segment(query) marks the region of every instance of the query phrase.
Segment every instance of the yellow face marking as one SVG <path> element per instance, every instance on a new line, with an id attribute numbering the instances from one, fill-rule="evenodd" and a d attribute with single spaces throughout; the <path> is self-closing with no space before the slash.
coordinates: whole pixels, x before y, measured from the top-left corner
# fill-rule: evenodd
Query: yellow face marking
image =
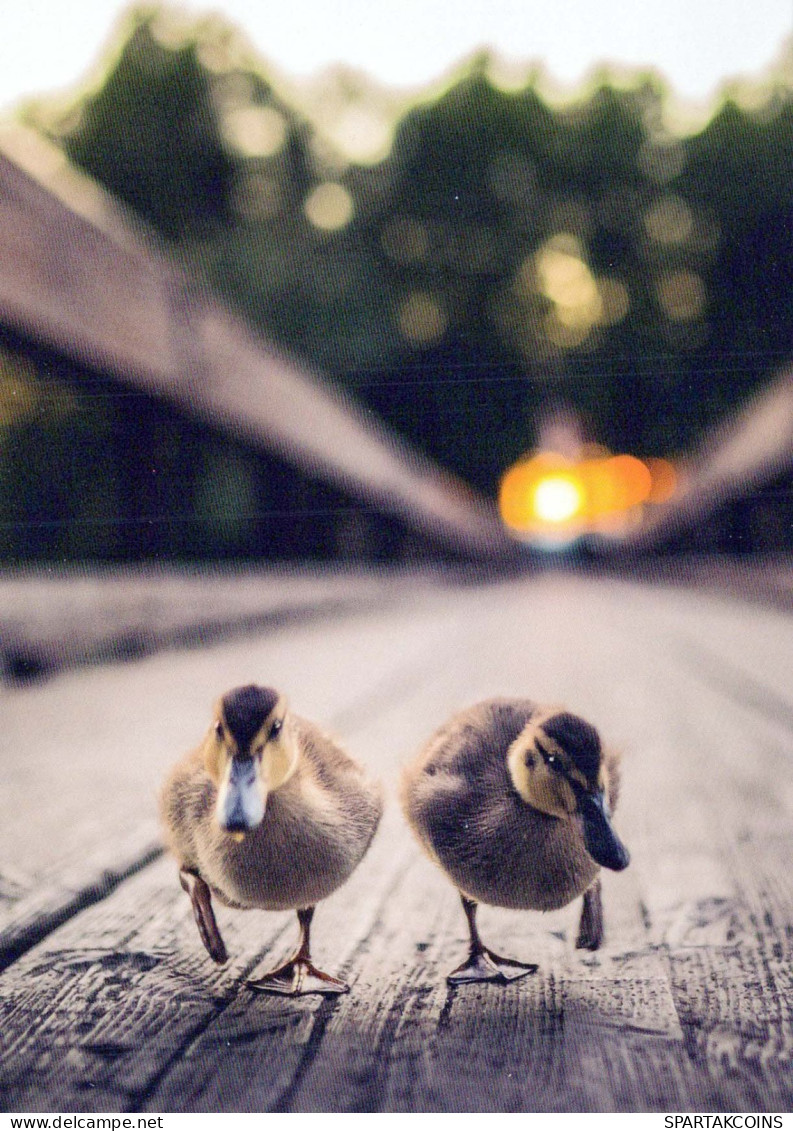
<path id="1" fill-rule="evenodd" d="M 538 715 L 530 721 L 509 749 L 507 755 L 508 770 L 516 790 L 525 802 L 540 811 L 560 819 L 568 819 L 576 812 L 577 804 L 573 790 L 564 776 L 548 766 L 542 752 L 558 759 L 566 775 L 586 788 L 586 779 L 572 763 L 565 752 L 543 731 L 543 723 L 560 711 L 557 707 Z"/>
<path id="2" fill-rule="evenodd" d="M 207 771 L 216 784 L 220 783 L 224 775 L 228 754 L 228 744 L 233 744 L 222 720 L 220 712 L 220 707 L 218 703 L 213 721 L 204 742 L 204 760 Z"/>
<path id="3" fill-rule="evenodd" d="M 285 783 L 294 773 L 297 767 L 298 755 L 293 736 L 284 729 L 275 739 L 271 739 L 265 745 L 262 757 L 262 772 L 268 791 L 275 790 Z"/>
<path id="4" fill-rule="evenodd" d="M 264 793 L 270 792 L 282 785 L 291 777 L 297 767 L 298 753 L 288 724 L 286 699 L 281 696 L 250 744 L 250 751 L 258 762 Z M 206 769 L 218 786 L 223 781 L 229 761 L 240 752 L 223 714 L 222 699 L 216 704 L 214 718 L 204 743 L 204 758 Z"/>

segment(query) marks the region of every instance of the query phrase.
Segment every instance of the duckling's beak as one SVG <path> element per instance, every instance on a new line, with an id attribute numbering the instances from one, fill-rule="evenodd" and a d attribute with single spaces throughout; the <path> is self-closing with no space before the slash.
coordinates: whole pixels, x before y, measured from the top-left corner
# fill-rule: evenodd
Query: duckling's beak
<path id="1" fill-rule="evenodd" d="M 592 793 L 581 788 L 576 790 L 578 814 L 581 818 L 586 849 L 595 862 L 614 871 L 620 871 L 627 867 L 630 861 L 630 856 L 628 850 L 618 837 L 613 828 L 608 804 L 603 789 Z"/>
<path id="2" fill-rule="evenodd" d="M 236 756 L 229 759 L 228 768 L 218 792 L 216 812 L 219 825 L 238 839 L 258 826 L 263 819 L 265 808 L 265 795 L 261 782 L 258 761 L 253 758 Z"/>

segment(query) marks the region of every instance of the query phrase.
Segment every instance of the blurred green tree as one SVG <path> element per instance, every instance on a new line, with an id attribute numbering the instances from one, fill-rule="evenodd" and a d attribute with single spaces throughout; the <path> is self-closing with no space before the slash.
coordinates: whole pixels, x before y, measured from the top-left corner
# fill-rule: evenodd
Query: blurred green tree
<path id="1" fill-rule="evenodd" d="M 793 180 L 788 173 L 793 140 L 793 96 L 781 82 L 756 111 L 727 101 L 698 135 L 677 138 L 664 127 L 666 92 L 656 78 L 619 89 L 605 79 L 573 105 L 550 106 L 532 86 L 505 92 L 490 77 L 490 61 L 483 55 L 440 97 L 417 104 L 399 120 L 389 155 L 374 167 L 345 164 L 251 63 L 223 56 L 224 31 L 217 23 L 172 49 L 159 41 L 151 12 L 140 19 L 101 90 L 86 100 L 79 123 L 63 137 L 69 156 L 140 212 L 266 334 L 342 381 L 391 424 L 468 482 L 491 494 L 503 469 L 531 445 L 545 406 L 564 400 L 577 409 L 593 439 L 641 454 L 674 454 L 770 375 L 790 353 L 793 332 Z"/>
<path id="2" fill-rule="evenodd" d="M 62 139 L 69 157 L 147 220 L 164 235 L 174 241 L 192 232 L 202 232 L 229 219 L 229 203 L 233 179 L 233 165 L 222 143 L 208 77 L 198 59 L 194 43 L 172 51 L 160 45 L 152 35 L 150 19 L 137 24 L 100 90 L 85 100 L 77 126 Z"/>

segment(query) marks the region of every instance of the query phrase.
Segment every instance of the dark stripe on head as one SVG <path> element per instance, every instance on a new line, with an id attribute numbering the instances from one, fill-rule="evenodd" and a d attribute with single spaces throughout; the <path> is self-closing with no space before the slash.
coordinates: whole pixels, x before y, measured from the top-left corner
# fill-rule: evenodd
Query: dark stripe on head
<path id="1" fill-rule="evenodd" d="M 553 716 L 542 724 L 542 730 L 564 750 L 578 770 L 582 773 L 589 783 L 596 784 L 601 762 L 601 744 L 597 730 L 584 720 L 570 713 L 564 712 Z"/>
<path id="2" fill-rule="evenodd" d="M 278 701 L 279 695 L 274 689 L 250 685 L 229 691 L 223 698 L 222 704 L 224 716 L 229 729 L 237 744 L 240 753 L 247 753 L 251 742 Z"/>

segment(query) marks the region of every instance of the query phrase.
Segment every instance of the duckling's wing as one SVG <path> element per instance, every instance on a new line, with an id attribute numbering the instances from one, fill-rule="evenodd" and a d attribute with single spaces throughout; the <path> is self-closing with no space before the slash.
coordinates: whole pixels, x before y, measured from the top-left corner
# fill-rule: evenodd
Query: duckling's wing
<path id="1" fill-rule="evenodd" d="M 182 866 L 199 873 L 198 835 L 201 827 L 210 821 L 216 798 L 216 790 L 204 767 L 200 751 L 194 751 L 174 766 L 165 781 L 159 795 L 159 808 L 167 845 Z"/>
<path id="2" fill-rule="evenodd" d="M 295 718 L 303 764 L 317 786 L 332 802 L 351 834 L 361 841 L 361 856 L 365 852 L 378 826 L 383 810 L 383 793 L 380 783 L 369 779 L 360 765 L 343 750 L 333 739 L 307 720 Z"/>
<path id="3" fill-rule="evenodd" d="M 456 862 L 487 854 L 490 846 L 502 842 L 505 825 L 509 830 L 521 813 L 521 803 L 512 785 L 507 769 L 506 754 L 537 708 L 530 701 L 500 699 L 483 702 L 456 716 L 437 732 L 403 776 L 401 796 L 405 814 L 429 854 L 448 869 Z"/>
<path id="4" fill-rule="evenodd" d="M 422 763 L 409 768 L 403 788 L 406 815 L 424 848 L 463 893 L 478 901 L 504 907 L 546 910 L 563 905 L 588 887 L 598 870 L 586 853 L 581 835 L 571 835 L 567 824 L 527 805 L 514 788 L 506 762 L 507 751 L 537 710 L 525 701 L 490 701 L 455 719 L 427 746 Z"/>

